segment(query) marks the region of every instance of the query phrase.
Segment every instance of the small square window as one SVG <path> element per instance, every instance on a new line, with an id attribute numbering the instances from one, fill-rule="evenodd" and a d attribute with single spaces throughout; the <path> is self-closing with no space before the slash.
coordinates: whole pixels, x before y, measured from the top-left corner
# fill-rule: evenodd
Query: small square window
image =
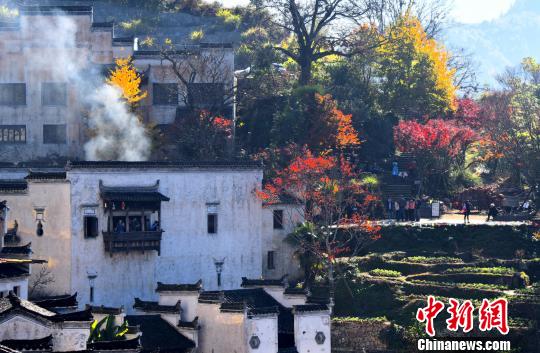
<path id="1" fill-rule="evenodd" d="M 218 219 L 218 215 L 216 214 L 208 214 L 207 219 L 207 226 L 208 234 L 215 234 L 217 233 Z"/>
<path id="2" fill-rule="evenodd" d="M 17 106 L 22 106 L 26 105 L 26 83 L 0 83 L 0 105 Z"/>
<path id="3" fill-rule="evenodd" d="M 65 106 L 67 101 L 67 90 L 66 83 L 42 83 L 41 88 L 42 105 L 47 106 Z"/>
<path id="4" fill-rule="evenodd" d="M 87 216 L 85 217 L 84 218 L 84 234 L 85 238 L 90 238 L 97 237 L 98 235 L 98 218 L 93 216 Z"/>
<path id="5" fill-rule="evenodd" d="M 283 210 L 274 210 L 273 213 L 273 228 L 276 229 L 283 229 Z"/>
<path id="6" fill-rule="evenodd" d="M 66 124 L 60 124 L 58 125 L 43 125 L 43 144 L 65 144 L 67 140 L 66 135 Z"/>
<path id="7" fill-rule="evenodd" d="M 275 252 L 273 251 L 268 251 L 267 256 L 267 269 L 271 270 L 275 269 Z"/>
<path id="8" fill-rule="evenodd" d="M 152 87 L 153 105 L 178 105 L 178 85 L 174 83 L 154 83 Z"/>

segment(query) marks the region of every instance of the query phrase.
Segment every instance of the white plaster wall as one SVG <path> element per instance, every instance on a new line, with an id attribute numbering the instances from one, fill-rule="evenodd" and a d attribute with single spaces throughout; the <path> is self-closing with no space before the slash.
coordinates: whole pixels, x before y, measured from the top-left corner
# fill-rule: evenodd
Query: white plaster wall
<path id="1" fill-rule="evenodd" d="M 204 289 L 217 289 L 217 278 L 214 260 L 223 260 L 222 285 L 223 289 L 239 288 L 242 276 L 256 278 L 261 277 L 261 210 L 260 203 L 253 191 L 260 185 L 262 177 L 261 170 L 229 170 L 225 169 L 199 170 L 132 170 L 120 169 L 97 172 L 80 169 L 67 172 L 71 182 L 72 222 L 72 292 L 78 292 L 80 305 L 87 304 L 89 296 L 89 284 L 88 273 L 98 274 L 94 281 L 96 305 L 123 306 L 130 312 L 134 297 L 150 300 L 158 299 L 154 291 L 157 281 L 165 283 L 193 283 L 202 278 Z M 172 199 L 162 203 L 162 227 L 164 231 L 161 243 L 161 257 L 155 251 L 122 253 L 111 255 L 104 251 L 103 239 L 101 235 L 94 239 L 83 239 L 83 218 L 81 205 L 91 203 L 99 204 L 100 229 L 106 229 L 106 221 L 103 216 L 102 202 L 99 196 L 99 179 L 107 186 L 152 185 L 160 179 L 160 192 Z M 218 234 L 207 234 L 207 202 L 218 202 Z"/>
<path id="2" fill-rule="evenodd" d="M 285 288 L 281 287 L 273 286 L 267 286 L 262 288 L 271 296 L 282 305 L 288 308 L 292 308 L 293 305 L 301 305 L 305 304 L 306 300 L 306 295 L 288 295 L 284 294 Z"/>
<path id="3" fill-rule="evenodd" d="M 278 318 L 276 314 L 272 316 L 256 317 L 249 319 L 248 318 L 246 323 L 247 329 L 247 336 L 246 334 L 247 341 L 245 342 L 248 352 L 259 353 L 277 353 L 278 349 Z M 249 341 L 252 336 L 257 336 L 260 341 L 260 346 L 254 350 L 249 344 Z"/>
<path id="4" fill-rule="evenodd" d="M 75 323 L 66 322 L 62 323 L 58 323 L 53 333 L 53 352 L 66 352 L 86 350 L 87 341 L 90 335 L 90 323 L 85 324 L 79 322 Z"/>
<path id="5" fill-rule="evenodd" d="M 269 279 L 274 279 L 279 278 L 288 273 L 290 279 L 294 280 L 301 276 L 301 270 L 298 262 L 294 256 L 294 247 L 290 244 L 284 241 L 287 235 L 291 233 L 297 225 L 303 221 L 303 209 L 297 205 L 289 205 L 266 205 L 263 207 L 262 224 L 262 229 L 263 233 L 262 240 L 263 247 L 262 254 L 263 277 Z M 283 229 L 273 229 L 273 210 L 283 210 Z M 267 265 L 267 257 L 268 251 L 275 251 L 274 260 L 275 269 L 269 269 Z"/>
<path id="6" fill-rule="evenodd" d="M 26 106 L 0 106 L 0 124 L 26 125 L 26 144 L 3 145 L 0 155 L 4 161 L 22 161 L 56 154 L 61 156 L 82 157 L 83 153 L 82 149 L 84 129 L 81 113 L 82 107 L 78 98 L 77 86 L 72 83 L 68 83 L 67 87 L 68 94 L 66 106 L 43 106 L 41 100 L 41 82 L 70 82 L 66 75 L 66 68 L 52 59 L 58 56 L 58 48 L 44 43 L 44 23 L 54 23 L 58 16 L 28 16 L 22 15 L 20 20 L 21 24 L 19 31 L 0 31 L 0 67 L 0 83 L 26 83 Z M 77 30 L 75 39 L 76 47 L 61 49 L 75 61 L 80 63 L 81 67 L 87 68 L 91 63 L 91 58 L 95 57 L 97 63 L 105 63 L 110 56 L 110 49 L 103 48 L 103 44 L 96 46 L 98 52 L 93 55 L 92 50 L 93 46 L 90 29 L 91 23 L 91 16 L 79 16 L 63 15 L 75 23 Z M 67 124 L 67 144 L 43 144 L 43 124 Z"/>
<path id="7" fill-rule="evenodd" d="M 28 299 L 28 277 L 19 277 L 17 278 L 0 279 L 0 292 L 8 293 L 10 291 L 14 291 L 14 289 L 17 285 L 19 288 L 19 297 L 23 299 Z"/>
<path id="8" fill-rule="evenodd" d="M 8 316 L 7 318 L 0 322 L 0 342 L 4 340 L 17 340 L 40 339 L 48 336 L 52 333 L 53 329 L 52 325 L 23 316 L 18 315 L 16 316 Z"/>
<path id="9" fill-rule="evenodd" d="M 199 332 L 199 353 L 248 353 L 247 344 L 248 339 L 245 324 L 246 319 L 244 313 L 221 313 L 219 309 L 220 304 L 209 304 L 199 303 L 198 307 L 199 317 L 199 321 L 201 328 Z"/>
<path id="10" fill-rule="evenodd" d="M 331 348 L 330 323 L 330 318 L 329 314 L 315 313 L 296 313 L 294 316 L 294 326 L 295 344 L 299 353 L 331 353 Z M 323 332 L 326 338 L 324 343 L 320 345 L 315 341 L 315 337 L 318 331 Z"/>
<path id="11" fill-rule="evenodd" d="M 198 292 L 160 292 L 158 302 L 161 305 L 176 305 L 177 301 L 181 301 L 181 306 L 182 310 L 181 317 L 182 321 L 191 321 L 197 316 Z"/>
<path id="12" fill-rule="evenodd" d="M 6 200 L 10 209 L 8 227 L 12 227 L 14 220 L 19 223 L 18 232 L 22 244 L 32 243 L 33 258 L 47 260 L 46 264 L 33 264 L 29 282 L 31 286 L 43 266 L 47 267 L 55 281 L 46 286 L 42 294 L 52 295 L 71 294 L 71 248 L 70 193 L 70 186 L 68 182 L 54 182 L 28 182 L 28 194 L 0 194 L 0 199 Z M 37 207 L 45 209 L 43 227 L 44 235 L 40 237 L 36 235 L 37 222 L 34 210 Z"/>

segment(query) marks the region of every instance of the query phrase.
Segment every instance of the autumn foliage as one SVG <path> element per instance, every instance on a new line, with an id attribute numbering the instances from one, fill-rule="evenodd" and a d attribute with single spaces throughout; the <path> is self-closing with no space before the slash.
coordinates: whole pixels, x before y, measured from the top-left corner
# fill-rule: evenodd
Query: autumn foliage
<path id="1" fill-rule="evenodd" d="M 432 116 L 456 110 L 455 100 L 456 88 L 454 84 L 455 70 L 449 67 L 449 54 L 442 45 L 432 38 L 428 37 L 420 21 L 406 13 L 398 21 L 388 28 L 385 34 L 386 39 L 384 43 L 378 50 L 380 57 L 381 72 L 385 77 L 383 84 L 383 90 L 386 97 L 386 108 L 404 117 Z"/>
<path id="2" fill-rule="evenodd" d="M 141 78 L 139 74 L 133 66 L 131 58 L 118 58 L 115 62 L 116 66 L 110 73 L 107 83 L 118 88 L 122 91 L 123 98 L 130 104 L 134 104 L 145 98 L 147 96 L 147 92 L 143 92 L 140 88 L 141 84 Z"/>

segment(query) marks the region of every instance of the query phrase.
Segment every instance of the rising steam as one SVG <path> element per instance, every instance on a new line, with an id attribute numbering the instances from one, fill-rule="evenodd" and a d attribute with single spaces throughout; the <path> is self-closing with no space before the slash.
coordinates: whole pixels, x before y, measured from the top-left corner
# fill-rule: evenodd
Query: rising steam
<path id="1" fill-rule="evenodd" d="M 22 24 L 22 29 L 29 29 L 29 33 L 40 33 L 39 46 L 43 48 L 48 48 L 52 50 L 51 55 L 35 55 L 29 62 L 28 68 L 29 72 L 50 69 L 52 82 L 68 82 L 68 86 L 77 91 L 79 102 L 82 106 L 89 107 L 88 124 L 91 130 L 89 141 L 84 146 L 86 160 L 109 160 L 142 161 L 148 158 L 151 145 L 150 140 L 143 125 L 136 116 L 130 112 L 119 90 L 100 79 L 99 73 L 90 66 L 88 60 L 90 54 L 85 47 L 77 47 L 76 35 L 78 30 L 75 22 L 60 11 L 57 16 L 40 16 Z M 80 114 L 71 114 L 74 119 L 80 119 Z"/>

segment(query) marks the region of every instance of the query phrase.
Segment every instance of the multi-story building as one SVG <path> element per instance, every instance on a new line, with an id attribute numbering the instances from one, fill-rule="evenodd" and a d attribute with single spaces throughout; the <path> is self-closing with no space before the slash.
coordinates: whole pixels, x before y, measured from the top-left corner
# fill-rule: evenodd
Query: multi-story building
<path id="1" fill-rule="evenodd" d="M 228 115 L 231 110 L 234 62 L 234 56 L 231 44 L 206 43 L 173 46 L 165 50 L 148 50 L 139 45 L 137 38 L 115 38 L 113 24 L 93 22 L 92 6 L 21 6 L 18 21 L 0 24 L 0 158 L 4 161 L 15 162 L 53 157 L 66 157 L 70 159 L 84 159 L 84 145 L 88 138 L 89 97 L 96 85 L 102 84 L 104 77 L 113 66 L 116 58 L 132 56 L 134 65 L 143 73 L 143 89 L 149 94 L 139 106 L 145 123 L 153 123 L 158 125 L 171 124 L 184 106 L 207 108 L 211 105 Z M 168 60 L 162 56 L 166 51 Z"/>

